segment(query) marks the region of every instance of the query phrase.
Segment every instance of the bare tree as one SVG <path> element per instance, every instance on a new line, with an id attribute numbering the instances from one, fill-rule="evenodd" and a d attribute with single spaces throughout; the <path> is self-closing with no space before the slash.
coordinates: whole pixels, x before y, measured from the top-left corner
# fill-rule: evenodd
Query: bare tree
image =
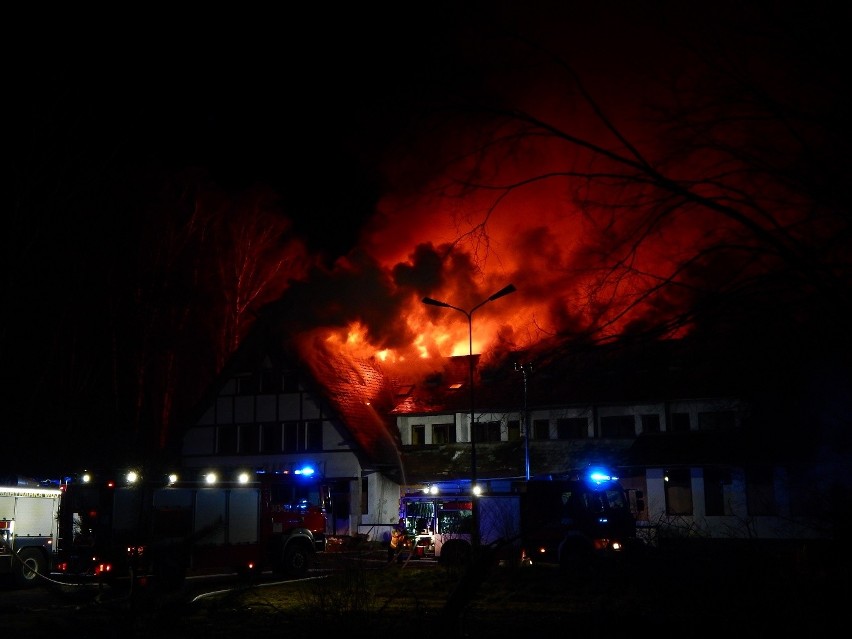
<path id="1" fill-rule="evenodd" d="M 161 449 L 169 444 L 176 426 L 218 372 L 244 336 L 254 319 L 252 311 L 279 296 L 290 277 L 300 276 L 306 267 L 305 251 L 291 234 L 289 221 L 277 209 L 278 204 L 265 189 L 250 190 L 236 198 L 221 191 L 203 176 L 190 173 L 168 182 L 175 191 L 166 191 L 163 199 L 155 204 L 144 224 L 137 271 L 139 275 L 132 302 L 135 313 L 118 343 L 131 351 L 117 354 L 117 361 L 131 359 L 132 380 L 117 381 L 118 385 L 135 388 L 133 427 L 129 441 L 139 443 L 154 425 L 157 439 L 146 444 Z"/>
<path id="2" fill-rule="evenodd" d="M 572 263 L 587 319 L 582 333 L 599 339 L 641 330 L 670 336 L 697 322 L 744 322 L 752 312 L 765 324 L 770 313 L 808 317 L 810 327 L 830 326 L 836 338 L 850 310 L 852 230 L 848 200 L 843 193 L 849 163 L 843 115 L 850 102 L 833 14 L 804 15 L 768 10 L 763 13 L 740 12 L 722 32 L 717 22 L 682 31 L 682 48 L 666 51 L 678 63 L 643 69 L 644 77 L 625 86 L 642 85 L 644 101 L 628 111 L 623 101 L 600 100 L 570 58 L 525 34 L 505 32 L 532 70 L 550 65 L 549 99 L 538 101 L 504 90 L 496 97 L 459 91 L 450 111 L 464 143 L 429 186 L 446 198 L 483 198 L 482 217 L 462 220 L 468 230 L 459 237 L 477 252 L 489 248 L 489 224 L 520 198 L 550 184 L 572 200 L 582 243 Z M 556 94 L 566 97 L 562 110 L 553 107 Z M 592 84 L 599 88 L 606 84 L 591 73 Z"/>

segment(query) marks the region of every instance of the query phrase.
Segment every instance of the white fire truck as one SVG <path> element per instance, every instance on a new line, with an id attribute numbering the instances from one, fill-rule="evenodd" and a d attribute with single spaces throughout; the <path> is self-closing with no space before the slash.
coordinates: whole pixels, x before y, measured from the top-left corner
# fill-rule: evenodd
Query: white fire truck
<path id="1" fill-rule="evenodd" d="M 59 514 L 62 492 L 57 486 L 50 484 L 44 485 L 32 480 L 20 480 L 16 477 L 5 481 L 6 485 L 0 485 L 0 575 L 10 576 L 17 586 L 35 585 L 41 577 L 47 574 L 52 565 L 59 541 Z"/>
<path id="2" fill-rule="evenodd" d="M 473 493 L 469 482 L 441 482 L 427 486 L 424 490 L 404 495 L 400 502 L 400 516 L 404 519 L 408 537 L 408 549 L 413 557 L 433 557 L 446 563 L 468 561 L 472 551 L 472 508 L 475 499 L 479 505 L 480 544 L 497 549 L 503 559 L 515 558 L 523 563 L 539 562 L 556 564 L 567 570 L 581 562 L 597 556 L 619 553 L 636 543 L 636 525 L 625 491 L 616 477 L 605 469 L 589 468 L 578 472 L 523 480 L 494 482 L 490 487 L 499 489 Z"/>

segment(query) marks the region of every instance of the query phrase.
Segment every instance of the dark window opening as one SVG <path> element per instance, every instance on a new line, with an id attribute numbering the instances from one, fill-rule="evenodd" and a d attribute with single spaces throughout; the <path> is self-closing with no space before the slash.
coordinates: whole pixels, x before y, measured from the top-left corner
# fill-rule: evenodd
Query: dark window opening
<path id="1" fill-rule="evenodd" d="M 633 415 L 621 415 L 619 416 L 607 416 L 601 417 L 600 423 L 601 427 L 601 437 L 606 438 L 626 438 L 635 437 L 635 419 Z"/>
<path id="2" fill-rule="evenodd" d="M 306 423 L 306 442 L 305 451 L 323 451 L 323 423 L 320 421 L 311 421 Z"/>
<path id="3" fill-rule="evenodd" d="M 561 440 L 588 438 L 588 420 L 583 417 L 574 417 L 572 418 L 563 418 L 557 419 L 557 438 Z"/>
<path id="4" fill-rule="evenodd" d="M 736 422 L 736 413 L 733 411 L 717 411 L 713 412 L 698 412 L 698 426 L 699 430 L 711 430 L 715 431 L 726 430 L 731 430 L 735 428 Z"/>
<path id="5" fill-rule="evenodd" d="M 480 422 L 476 423 L 476 442 L 497 442 L 501 441 L 501 425 L 499 421 L 491 421 L 489 422 Z"/>
<path id="6" fill-rule="evenodd" d="M 244 424 L 239 426 L 239 452 L 243 454 L 256 454 L 259 450 L 259 428 L 257 424 Z"/>
<path id="7" fill-rule="evenodd" d="M 661 432 L 660 423 L 660 418 L 659 414 L 644 414 L 640 416 L 641 420 L 642 433 L 657 433 Z"/>
<path id="8" fill-rule="evenodd" d="M 261 451 L 264 453 L 278 453 L 282 452 L 282 428 L 280 424 L 276 423 L 266 423 L 261 426 Z"/>
<path id="9" fill-rule="evenodd" d="M 716 467 L 705 467 L 704 474 L 705 514 L 708 516 L 722 516 L 732 514 L 730 507 L 725 498 L 725 487 L 731 484 L 730 470 Z"/>
<path id="10" fill-rule="evenodd" d="M 507 423 L 507 435 L 508 441 L 517 441 L 521 439 L 521 435 L 520 420 L 509 420 Z"/>
<path id="11" fill-rule="evenodd" d="M 761 466 L 746 469 L 746 487 L 747 509 L 749 515 L 758 516 L 777 515 L 777 506 L 775 498 L 773 468 Z"/>
<path id="12" fill-rule="evenodd" d="M 360 505 L 361 514 L 369 514 L 369 482 L 367 477 L 363 477 L 361 481 L 361 501 L 360 499 L 361 507 Z"/>
<path id="13" fill-rule="evenodd" d="M 412 425 L 411 443 L 412 445 L 421 446 L 426 444 L 425 436 L 425 425 Z"/>
<path id="14" fill-rule="evenodd" d="M 547 440 L 550 438 L 549 427 L 549 420 L 545 419 L 537 419 L 533 421 L 532 435 L 532 439 L 537 440 Z"/>
<path id="15" fill-rule="evenodd" d="M 299 422 L 295 421 L 286 421 L 283 425 L 283 452 L 288 453 L 293 453 L 298 451 L 298 440 Z"/>
<path id="16" fill-rule="evenodd" d="M 455 443 L 456 439 L 455 424 L 446 423 L 444 424 L 435 424 L 433 427 L 432 440 L 433 444 L 440 444 Z"/>
<path id="17" fill-rule="evenodd" d="M 224 425 L 218 427 L 217 436 L 217 453 L 222 454 L 236 454 L 238 450 L 238 429 L 236 425 Z"/>
<path id="18" fill-rule="evenodd" d="M 691 516 L 693 513 L 693 508 L 691 478 L 689 468 L 685 469 L 671 469 L 666 472 L 664 484 L 665 491 L 666 511 L 667 515 L 682 515 Z"/>

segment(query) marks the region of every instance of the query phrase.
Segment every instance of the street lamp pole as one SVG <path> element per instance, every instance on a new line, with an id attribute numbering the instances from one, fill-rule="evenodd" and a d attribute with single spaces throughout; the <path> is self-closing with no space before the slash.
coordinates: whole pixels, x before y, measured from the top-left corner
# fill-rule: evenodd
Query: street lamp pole
<path id="1" fill-rule="evenodd" d="M 515 363 L 515 370 L 521 372 L 523 376 L 523 387 L 524 399 L 522 419 L 523 427 L 525 451 L 525 480 L 530 481 L 530 462 L 529 449 L 530 437 L 529 426 L 530 428 L 527 404 L 527 385 L 528 375 L 532 368 L 532 364 L 519 364 Z"/>
<path id="2" fill-rule="evenodd" d="M 471 460 L 472 536 L 471 541 L 474 551 L 478 553 L 480 545 L 479 510 L 475 492 L 477 481 L 477 467 L 475 426 L 474 369 L 472 347 L 472 316 L 474 312 L 487 303 L 514 292 L 517 290 L 514 285 L 510 284 L 481 302 L 468 311 L 454 305 L 428 297 L 422 298 L 422 303 L 435 306 L 454 309 L 462 313 L 467 317 L 469 328 L 469 386 L 470 408 L 470 430 Z"/>

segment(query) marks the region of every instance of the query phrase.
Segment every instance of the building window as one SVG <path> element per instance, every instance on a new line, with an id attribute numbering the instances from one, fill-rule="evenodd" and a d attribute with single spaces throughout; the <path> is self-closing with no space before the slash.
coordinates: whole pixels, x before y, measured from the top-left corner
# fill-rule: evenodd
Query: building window
<path id="1" fill-rule="evenodd" d="M 633 415 L 622 415 L 618 416 L 604 416 L 600 418 L 601 433 L 601 437 L 606 438 L 626 438 L 635 437 L 635 419 Z"/>
<path id="2" fill-rule="evenodd" d="M 557 419 L 557 437 L 559 440 L 582 439 L 588 437 L 588 420 L 583 417 L 574 417 L 572 418 L 561 418 Z"/>
<path id="3" fill-rule="evenodd" d="M 499 421 L 490 421 L 488 422 L 480 422 L 476 423 L 476 442 L 497 442 L 501 441 L 501 425 Z"/>
<path id="4" fill-rule="evenodd" d="M 507 437 L 508 441 L 517 441 L 521 439 L 520 420 L 509 420 L 507 423 Z"/>
<path id="5" fill-rule="evenodd" d="M 256 454 L 259 449 L 259 426 L 256 424 L 243 424 L 239 426 L 239 453 L 244 454 Z"/>
<path id="6" fill-rule="evenodd" d="M 656 414 L 644 414 L 640 415 L 642 432 L 645 433 L 657 433 L 661 432 L 660 425 L 660 415 L 655 413 Z"/>
<path id="7" fill-rule="evenodd" d="M 486 436 L 485 441 L 494 442 L 500 442 L 502 439 L 502 424 L 498 421 L 492 421 L 485 424 Z"/>
<path id="8" fill-rule="evenodd" d="M 734 428 L 736 424 L 736 413 L 733 411 L 717 411 L 713 412 L 698 412 L 698 426 L 699 430 L 711 430 L 715 431 L 724 430 L 730 430 Z"/>
<path id="9" fill-rule="evenodd" d="M 665 492 L 666 511 L 667 515 L 682 515 L 691 516 L 693 512 L 692 490 L 690 473 L 689 469 L 671 469 L 666 472 L 664 484 Z"/>
<path id="10" fill-rule="evenodd" d="M 323 451 L 323 423 L 320 421 L 310 421 L 305 424 L 306 436 L 306 440 L 305 451 Z"/>
<path id="11" fill-rule="evenodd" d="M 369 514 L 369 483 L 368 478 L 362 476 L 361 485 L 361 501 L 360 499 L 361 506 L 360 508 L 361 514 Z"/>
<path id="12" fill-rule="evenodd" d="M 417 446 L 422 446 L 426 444 L 425 435 L 425 425 L 413 425 L 411 432 L 411 444 Z"/>
<path id="13" fill-rule="evenodd" d="M 231 424 L 218 427 L 217 432 L 217 454 L 236 454 L 238 451 L 238 426 Z"/>
<path id="14" fill-rule="evenodd" d="M 266 423 L 261 426 L 261 452 L 266 453 L 280 453 L 282 450 L 282 428 L 280 424 L 276 423 Z"/>
<path id="15" fill-rule="evenodd" d="M 704 476 L 705 514 L 708 516 L 723 516 L 732 514 L 730 505 L 725 497 L 726 486 L 731 485 L 731 477 L 728 469 L 713 467 L 704 467 Z"/>
<path id="16" fill-rule="evenodd" d="M 446 423 L 444 424 L 436 424 L 433 426 L 432 439 L 433 444 L 440 444 L 455 443 L 456 439 L 455 424 Z"/>
<path id="17" fill-rule="evenodd" d="M 298 440 L 299 422 L 291 420 L 283 422 L 283 453 L 293 453 L 298 452 Z"/>
<path id="18" fill-rule="evenodd" d="M 282 450 L 286 453 L 290 453 L 308 451 L 319 451 L 323 450 L 323 422 L 318 420 L 304 422 L 292 420 L 283 423 L 283 443 Z"/>
<path id="19" fill-rule="evenodd" d="M 777 507 L 775 499 L 773 469 L 769 467 L 751 467 L 746 469 L 746 493 L 748 514 L 754 516 L 768 516 L 777 514 Z"/>
<path id="20" fill-rule="evenodd" d="M 532 439 L 537 440 L 547 440 L 550 438 L 549 427 L 549 420 L 545 419 L 537 419 L 533 421 L 532 435 Z"/>
<path id="21" fill-rule="evenodd" d="M 676 412 L 671 414 L 671 421 L 668 429 L 672 432 L 688 432 L 690 429 L 690 418 L 689 413 L 681 412 Z"/>

